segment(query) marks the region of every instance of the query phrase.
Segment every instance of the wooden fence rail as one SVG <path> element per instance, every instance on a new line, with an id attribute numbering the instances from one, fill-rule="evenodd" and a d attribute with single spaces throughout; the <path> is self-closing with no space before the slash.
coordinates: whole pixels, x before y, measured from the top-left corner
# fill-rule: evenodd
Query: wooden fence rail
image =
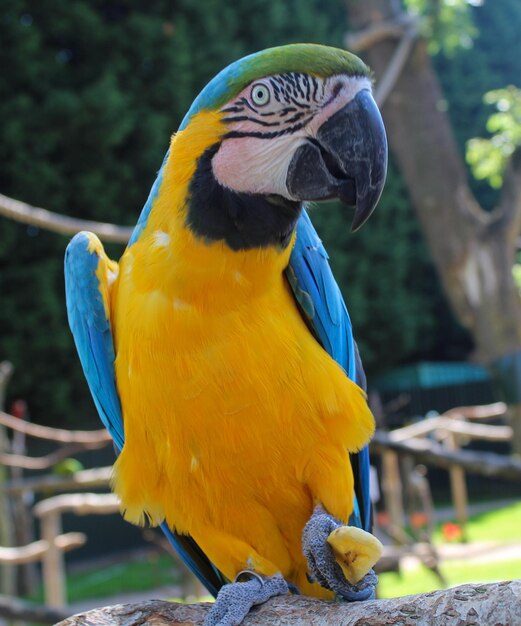
<path id="1" fill-rule="evenodd" d="M 27 492 L 51 494 L 52 493 L 75 490 L 90 489 L 109 486 L 112 473 L 112 466 L 83 470 L 67 476 L 51 475 L 39 476 L 5 483 L 3 489 L 7 495 L 21 494 Z"/>
<path id="2" fill-rule="evenodd" d="M 0 483 L 0 529 L 2 522 L 10 534 L 0 533 L 0 560 L 1 592 L 9 596 L 16 595 L 16 582 L 21 580 L 20 593 L 30 591 L 36 583 L 37 570 L 34 565 L 41 561 L 43 565 L 43 579 L 45 596 L 50 606 L 64 606 L 66 594 L 64 552 L 83 546 L 87 537 L 80 533 L 61 534 L 61 510 L 52 511 L 52 507 L 59 505 L 51 499 L 37 505 L 36 513 L 40 512 L 42 538 L 38 541 L 33 540 L 34 519 L 28 504 L 37 488 L 42 492 L 50 492 L 57 483 L 62 488 L 67 484 L 77 488 L 108 486 L 111 470 L 90 472 L 90 481 L 83 477 L 50 475 L 24 479 L 23 470 L 48 470 L 60 461 L 81 451 L 98 449 L 108 445 L 112 439 L 105 429 L 93 431 L 73 431 L 31 423 L 3 411 L 0 403 L 0 436 L 7 428 L 14 432 L 12 447 L 7 436 L 3 436 L 4 445 L 0 445 L 0 468 L 10 468 L 10 481 L 5 470 Z M 25 455 L 25 436 L 51 441 L 58 444 L 58 448 L 41 458 Z M 101 506 L 99 498 L 104 497 L 94 495 L 89 498 L 83 493 L 83 501 L 69 497 L 69 510 L 83 514 L 86 501 L 93 512 L 106 514 L 106 506 Z M 0 400 L 11 370 L 3 362 L 0 366 Z M 110 513 L 118 509 L 117 505 L 111 508 Z M 15 566 L 20 567 L 21 578 Z M 113 499 L 112 495 L 108 493 L 107 498 Z M 15 446 L 17 440 L 21 445 Z"/>
<path id="3" fill-rule="evenodd" d="M 49 541 L 43 540 L 39 540 L 25 546 L 11 547 L 0 547 L 0 563 L 25 564 L 43 560 L 51 548 Z M 82 546 L 86 543 L 87 539 L 85 534 L 76 532 L 71 532 L 53 537 L 52 543 L 55 545 L 56 549 L 62 552 L 66 552 Z"/>
<path id="4" fill-rule="evenodd" d="M 75 443 L 92 444 L 104 442 L 109 442 L 112 440 L 110 434 L 104 429 L 90 431 L 80 430 L 71 430 L 49 427 L 21 420 L 3 411 L 0 411 L 0 424 L 9 428 L 26 434 L 33 437 L 53 441 L 59 443 Z"/>
<path id="5" fill-rule="evenodd" d="M 471 407 L 457 407 L 441 415 L 426 418 L 416 423 L 388 432 L 381 430 L 376 432 L 371 444 L 371 449 L 381 455 L 383 468 L 383 488 L 387 509 L 394 528 L 402 527 L 405 521 L 403 505 L 400 457 L 405 461 L 411 458 L 418 462 L 447 469 L 449 473 L 453 503 L 456 511 L 456 517 L 462 526 L 466 524 L 468 516 L 468 502 L 465 471 L 484 476 L 501 478 L 517 482 L 521 482 L 521 460 L 496 453 L 461 449 L 462 444 L 472 440 L 510 443 L 513 435 L 512 427 L 504 425 L 477 424 L 470 421 L 497 418 L 505 414 L 506 406 L 503 402 L 490 405 Z"/>
<path id="6" fill-rule="evenodd" d="M 116 513 L 120 510 L 119 499 L 113 494 L 65 494 L 43 500 L 36 505 L 33 510 L 35 514 L 40 520 L 42 539 L 48 543 L 48 547 L 42 557 L 45 598 L 46 605 L 55 608 L 65 607 L 67 603 L 66 592 L 66 581 L 64 553 L 55 539 L 62 534 L 62 522 L 61 517 L 63 513 L 71 512 L 77 515 L 84 515 L 93 514 L 100 515 Z"/>
<path id="7" fill-rule="evenodd" d="M 516 458 L 490 452 L 465 450 L 452 451 L 438 443 L 428 440 L 413 439 L 406 441 L 394 441 L 386 431 L 376 431 L 371 446 L 372 450 L 379 453 L 391 450 L 402 456 L 410 456 L 422 463 L 446 469 L 456 466 L 460 466 L 467 471 L 479 475 L 492 478 L 500 478 L 516 482 L 521 482 L 521 460 Z"/>

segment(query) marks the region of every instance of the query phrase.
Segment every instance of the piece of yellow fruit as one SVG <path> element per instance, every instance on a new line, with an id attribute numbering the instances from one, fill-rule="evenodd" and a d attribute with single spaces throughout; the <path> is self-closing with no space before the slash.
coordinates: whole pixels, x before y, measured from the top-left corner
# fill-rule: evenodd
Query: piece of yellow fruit
<path id="1" fill-rule="evenodd" d="M 369 571 L 381 556 L 383 549 L 381 542 L 373 535 L 361 529 L 350 526 L 341 526 L 330 533 L 327 540 L 333 549 L 336 561 L 342 569 L 346 579 L 352 584 L 359 582 Z"/>

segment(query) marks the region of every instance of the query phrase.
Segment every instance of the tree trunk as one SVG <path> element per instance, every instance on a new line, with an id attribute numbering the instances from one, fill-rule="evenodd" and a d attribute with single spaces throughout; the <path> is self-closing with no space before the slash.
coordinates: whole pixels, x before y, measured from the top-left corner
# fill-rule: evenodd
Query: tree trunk
<path id="1" fill-rule="evenodd" d="M 472 333 L 476 348 L 475 359 L 488 364 L 502 363 L 503 357 L 521 352 L 521 299 L 512 275 L 517 240 L 521 225 L 521 160 L 518 155 L 512 161 L 506 175 L 500 204 L 492 213 L 487 213 L 479 206 L 468 185 L 466 168 L 457 148 L 448 117 L 443 106 L 443 96 L 423 39 L 417 38 L 399 76 L 382 109 L 391 149 L 404 177 L 448 298 L 458 319 Z M 386 24 L 403 24 L 406 16 L 398 0 L 346 0 L 349 24 L 356 32 Z M 378 79 L 382 78 L 398 45 L 395 28 L 387 38 L 367 39 L 369 46 L 363 55 Z M 519 387 L 511 378 L 507 380 L 504 366 L 497 370 L 507 389 L 507 400 L 515 415 L 521 413 L 521 399 Z M 521 452 L 521 417 L 513 420 L 516 448 Z M 521 360 L 516 355 L 514 368 L 508 371 L 517 379 L 521 370 Z"/>
<path id="2" fill-rule="evenodd" d="M 476 584 L 462 586 L 447 590 L 385 600 L 377 600 L 358 603 L 329 602 L 298 596 L 275 598 L 253 610 L 243 622 L 244 626 L 280 626 L 290 624 L 294 626 L 384 626 L 388 625 L 421 626 L 436 624 L 440 626 L 490 624 L 507 624 L 514 626 L 521 624 L 521 580 L 484 585 Z M 74 616 L 58 624 L 58 626 L 136 626 L 147 624 L 152 626 L 197 625 L 202 623 L 212 605 L 206 604 L 187 605 L 153 600 L 139 604 L 119 605 L 95 610 Z"/>

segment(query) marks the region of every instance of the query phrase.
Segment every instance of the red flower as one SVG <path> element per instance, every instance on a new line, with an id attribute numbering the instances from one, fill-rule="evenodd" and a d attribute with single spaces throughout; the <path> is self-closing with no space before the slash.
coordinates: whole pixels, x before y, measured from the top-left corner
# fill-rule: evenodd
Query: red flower
<path id="1" fill-rule="evenodd" d="M 389 525 L 390 523 L 390 517 L 387 511 L 382 511 L 377 513 L 376 518 L 377 523 L 380 527 L 384 527 Z"/>
<path id="2" fill-rule="evenodd" d="M 410 523 L 413 528 L 418 529 L 426 527 L 428 524 L 429 519 L 428 516 L 425 512 L 415 512 L 410 515 Z"/>
<path id="3" fill-rule="evenodd" d="M 446 522 L 442 527 L 442 532 L 443 536 L 446 541 L 453 542 L 460 541 L 463 536 L 463 531 L 461 527 L 457 524 L 452 522 Z"/>
<path id="4" fill-rule="evenodd" d="M 10 413 L 15 417 L 21 419 L 26 419 L 28 411 L 27 403 L 22 399 L 18 399 L 13 401 L 10 407 Z"/>

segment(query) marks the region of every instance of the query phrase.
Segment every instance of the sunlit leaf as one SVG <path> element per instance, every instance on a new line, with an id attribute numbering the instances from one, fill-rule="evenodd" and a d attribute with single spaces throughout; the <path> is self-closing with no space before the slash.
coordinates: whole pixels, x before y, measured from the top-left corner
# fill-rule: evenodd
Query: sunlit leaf
<path id="1" fill-rule="evenodd" d="M 488 138 L 474 138 L 467 142 L 466 158 L 476 179 L 486 179 L 495 189 L 502 185 L 504 171 L 514 151 L 521 146 L 521 90 L 513 86 L 509 86 L 505 88 L 491 91 L 485 94 L 484 103 L 495 106 L 496 112 L 489 117 L 486 127 L 492 136 Z"/>
<path id="2" fill-rule="evenodd" d="M 428 39 L 429 51 L 434 55 L 442 50 L 449 55 L 454 54 L 458 48 L 470 48 L 477 33 L 470 9 L 471 6 L 478 6 L 482 4 L 482 0 L 405 0 L 405 4 L 410 13 L 421 16 L 420 26 L 422 35 Z"/>

